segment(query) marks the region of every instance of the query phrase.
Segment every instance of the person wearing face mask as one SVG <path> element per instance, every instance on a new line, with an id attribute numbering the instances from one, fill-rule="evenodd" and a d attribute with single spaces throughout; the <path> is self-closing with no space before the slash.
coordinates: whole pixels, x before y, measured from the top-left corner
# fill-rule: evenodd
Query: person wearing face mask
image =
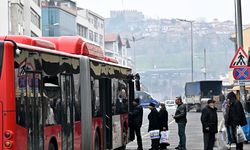
<path id="1" fill-rule="evenodd" d="M 215 101 L 211 99 L 210 98 L 207 102 L 207 106 L 202 110 L 201 117 L 201 121 L 203 129 L 203 134 L 204 146 L 204 150 L 213 150 L 214 145 L 215 141 L 215 135 L 218 131 L 218 125 L 217 108 L 215 106 Z"/>

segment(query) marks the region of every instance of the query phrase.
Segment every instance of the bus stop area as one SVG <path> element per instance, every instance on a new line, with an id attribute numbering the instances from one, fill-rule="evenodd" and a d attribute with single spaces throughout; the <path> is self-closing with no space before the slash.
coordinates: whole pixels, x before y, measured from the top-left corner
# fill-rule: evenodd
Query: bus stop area
<path id="1" fill-rule="evenodd" d="M 188 111 L 187 117 L 188 123 L 187 121 L 186 132 L 186 140 L 187 150 L 203 150 L 203 139 L 202 126 L 200 120 L 201 113 L 198 113 L 193 110 L 189 112 Z M 170 146 L 166 148 L 169 150 L 175 150 L 175 148 L 178 144 L 179 140 L 178 135 L 177 125 L 174 120 L 170 117 L 174 112 L 176 110 L 172 109 L 168 109 L 169 115 L 169 140 Z M 147 119 L 148 110 L 144 110 L 144 112 L 143 116 L 144 120 L 142 128 L 141 127 L 143 145 L 143 149 L 146 150 L 150 149 L 151 139 L 150 141 L 149 135 L 147 131 L 148 124 Z M 219 131 L 216 137 L 217 140 L 215 145 L 214 150 L 227 150 L 225 138 L 225 134 L 223 131 Z M 137 147 L 136 140 L 128 144 L 126 149 L 131 150 L 135 150 Z M 223 116 L 222 112 L 218 112 L 218 114 L 219 126 L 221 122 L 223 124 L 222 116 Z M 250 150 L 250 141 L 249 144 L 245 143 L 244 146 L 244 150 Z M 231 150 L 232 150 L 236 149 L 236 145 L 232 143 L 231 148 Z"/>

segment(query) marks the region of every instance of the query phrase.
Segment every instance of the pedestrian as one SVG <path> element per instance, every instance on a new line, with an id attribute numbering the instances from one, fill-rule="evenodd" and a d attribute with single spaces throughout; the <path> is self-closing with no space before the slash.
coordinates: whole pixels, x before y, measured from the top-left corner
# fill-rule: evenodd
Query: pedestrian
<path id="1" fill-rule="evenodd" d="M 160 103 L 160 108 L 161 106 L 159 113 L 160 130 L 161 131 L 168 131 L 168 111 L 166 110 L 165 103 Z M 160 143 L 160 148 L 162 149 L 166 149 L 168 148 L 166 147 L 170 145 L 166 143 Z"/>
<path id="2" fill-rule="evenodd" d="M 151 111 L 148 116 L 149 123 L 148 132 L 155 130 L 158 130 L 159 132 L 160 128 L 159 117 L 159 113 L 155 107 L 155 103 L 151 102 L 150 102 L 149 106 L 148 106 Z M 151 137 L 151 149 L 149 150 L 158 150 L 159 148 L 159 138 L 155 138 L 153 140 Z"/>
<path id="3" fill-rule="evenodd" d="M 228 121 L 227 123 L 228 119 L 229 115 L 228 116 L 229 112 L 229 99 L 225 99 L 222 105 L 222 109 L 223 107 L 222 112 L 223 110 L 224 124 L 226 129 L 227 141 L 227 145 L 226 145 L 229 150 L 230 148 L 230 146 L 232 142 L 230 134 L 230 129 L 228 125 Z"/>
<path id="4" fill-rule="evenodd" d="M 207 102 L 207 106 L 204 108 L 203 109 L 201 115 L 201 121 L 203 129 L 203 136 L 204 146 L 204 150 L 213 150 L 214 145 L 215 141 L 215 135 L 218 131 L 218 125 L 217 108 L 215 106 L 215 101 L 211 99 L 210 98 Z"/>
<path id="5" fill-rule="evenodd" d="M 177 104 L 177 108 L 174 116 L 173 117 L 175 120 L 178 126 L 179 143 L 179 145 L 174 149 L 182 150 L 186 150 L 186 140 L 185 129 L 187 121 L 186 114 L 187 116 L 186 110 L 186 106 L 187 105 L 183 104 L 182 99 L 181 97 L 176 97 L 175 103 Z"/>
<path id="6" fill-rule="evenodd" d="M 135 139 L 135 133 L 137 138 L 137 143 L 138 147 L 137 150 L 143 150 L 141 134 L 141 129 L 140 131 L 142 124 L 143 114 L 143 110 L 142 106 L 139 105 L 140 101 L 139 103 L 139 98 L 137 98 L 133 100 L 132 105 L 133 103 L 133 108 L 131 112 L 129 114 L 131 121 L 130 132 L 130 136 L 129 140 L 132 141 Z"/>
<path id="7" fill-rule="evenodd" d="M 229 135 L 232 143 L 236 143 L 236 150 L 243 150 L 243 142 L 238 143 L 237 144 L 236 133 L 237 126 L 243 126 L 247 124 L 247 123 L 243 107 L 240 101 L 239 100 L 238 101 L 234 92 L 230 92 L 227 96 L 227 98 L 229 101 L 229 108 L 225 122 L 225 125 L 228 126 L 230 131 L 228 137 Z"/>

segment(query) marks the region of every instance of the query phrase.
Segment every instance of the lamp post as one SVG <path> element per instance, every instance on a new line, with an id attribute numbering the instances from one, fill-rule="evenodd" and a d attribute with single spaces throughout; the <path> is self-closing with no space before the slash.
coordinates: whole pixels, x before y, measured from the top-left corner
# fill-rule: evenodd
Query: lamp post
<path id="1" fill-rule="evenodd" d="M 144 36 L 138 38 L 134 38 L 136 37 L 133 35 L 131 40 L 130 38 L 129 41 L 133 41 L 133 54 L 134 68 L 134 72 L 136 72 L 136 53 L 135 55 L 136 49 L 135 47 L 136 45 L 135 46 L 136 42 L 137 41 L 147 38 Z"/>
<path id="2" fill-rule="evenodd" d="M 136 63 L 135 50 L 135 38 L 136 37 L 132 36 L 133 46 L 133 52 L 134 66 L 134 71 L 136 74 Z"/>
<path id="3" fill-rule="evenodd" d="M 191 34 L 190 32 L 191 40 L 191 44 L 190 42 L 191 46 L 191 80 L 193 83 L 193 22 L 195 21 L 182 19 L 176 19 L 179 21 L 190 23 L 191 29 Z"/>

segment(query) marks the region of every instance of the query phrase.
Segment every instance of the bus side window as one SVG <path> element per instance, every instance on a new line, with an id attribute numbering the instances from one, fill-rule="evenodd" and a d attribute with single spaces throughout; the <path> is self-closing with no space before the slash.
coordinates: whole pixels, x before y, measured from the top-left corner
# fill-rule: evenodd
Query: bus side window
<path id="1" fill-rule="evenodd" d="M 75 92 L 76 92 L 75 99 L 75 121 L 80 121 L 81 119 L 81 107 L 80 94 L 81 94 L 80 91 L 80 87 L 79 87 L 77 92 L 77 88 Z"/>
<path id="2" fill-rule="evenodd" d="M 99 94 L 99 80 L 97 79 L 93 79 L 95 78 L 91 77 L 91 92 L 92 96 L 91 94 L 92 104 L 92 115 L 93 117 L 97 117 L 101 115 L 100 97 Z"/>
<path id="3" fill-rule="evenodd" d="M 20 126 L 26 127 L 25 122 L 26 118 L 25 117 L 25 110 L 24 97 L 23 92 L 19 98 L 18 97 L 16 103 L 18 107 L 17 108 L 17 117 L 16 115 L 17 120 L 17 124 L 22 125 Z"/>
<path id="4" fill-rule="evenodd" d="M 119 101 L 117 96 L 118 94 L 117 95 L 118 84 L 118 80 L 116 79 L 112 79 L 112 115 L 114 115 L 118 113 L 119 111 Z"/>
<path id="5" fill-rule="evenodd" d="M 58 124 L 61 123 L 61 107 L 60 90 L 61 89 L 60 86 L 58 84 L 58 80 L 57 76 L 52 76 L 54 77 L 45 77 L 44 80 L 43 101 L 44 99 L 45 113 L 44 112 L 45 120 L 45 124 L 48 125 Z M 51 82 L 52 81 L 54 82 Z"/>
<path id="6" fill-rule="evenodd" d="M 122 80 L 118 80 L 117 94 L 116 105 L 116 114 L 122 114 L 128 112 L 128 90 L 127 92 L 128 88 L 126 87 L 128 87 L 126 83 Z"/>

